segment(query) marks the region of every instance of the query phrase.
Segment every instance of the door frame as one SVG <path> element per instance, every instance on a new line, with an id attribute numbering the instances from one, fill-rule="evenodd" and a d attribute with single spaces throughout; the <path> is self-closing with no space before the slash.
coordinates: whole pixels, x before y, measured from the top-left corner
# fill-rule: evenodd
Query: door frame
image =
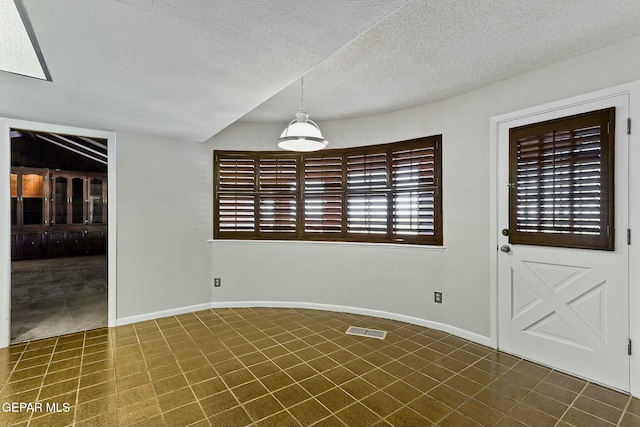
<path id="1" fill-rule="evenodd" d="M 498 253 L 499 232 L 498 223 L 499 196 L 498 179 L 498 161 L 501 150 L 509 150 L 508 141 L 499 141 L 500 129 L 504 126 L 509 127 L 511 122 L 545 113 L 554 112 L 621 95 L 627 94 L 630 100 L 629 115 L 632 125 L 631 133 L 629 137 L 628 176 L 629 227 L 632 232 L 631 244 L 629 248 L 629 333 L 635 348 L 630 359 L 630 394 L 640 398 L 640 310 L 630 310 L 640 305 L 640 138 L 640 80 L 625 84 L 536 106 L 496 116 L 490 119 L 490 137 L 489 141 L 490 167 L 490 236 L 489 243 L 490 265 L 490 342 L 493 347 L 499 348 L 498 322 L 499 310 L 498 291 L 499 283 L 498 264 L 499 260 Z"/>
<path id="2" fill-rule="evenodd" d="M 0 273 L 0 348 L 9 347 L 11 339 L 11 240 L 10 182 L 11 160 L 11 143 L 10 132 L 12 128 L 27 129 L 37 131 L 59 133 L 90 137 L 107 139 L 108 165 L 107 163 L 108 195 L 108 244 L 107 248 L 108 270 L 108 327 L 116 326 L 117 316 L 116 294 L 117 288 L 117 260 L 116 251 L 117 247 L 116 164 L 116 134 L 112 132 L 37 122 L 10 118 L 0 117 L 0 242 L 6 242 L 0 245 L 0 265 L 4 266 Z"/>

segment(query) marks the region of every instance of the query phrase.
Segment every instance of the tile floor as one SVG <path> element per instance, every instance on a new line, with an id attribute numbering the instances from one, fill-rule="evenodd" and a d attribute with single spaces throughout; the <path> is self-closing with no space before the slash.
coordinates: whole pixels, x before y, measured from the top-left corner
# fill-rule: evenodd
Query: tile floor
<path id="1" fill-rule="evenodd" d="M 400 322 L 349 314 L 297 309 L 250 308 L 209 310 L 108 329 L 101 329 L 16 345 L 0 351 L 0 425 L 35 426 L 184 426 L 188 425 L 209 426 L 483 426 L 577 426 L 640 425 L 640 400 L 438 331 Z M 349 324 L 389 331 L 385 340 L 344 335 Z M 33 403 L 20 412 L 19 403 Z"/>

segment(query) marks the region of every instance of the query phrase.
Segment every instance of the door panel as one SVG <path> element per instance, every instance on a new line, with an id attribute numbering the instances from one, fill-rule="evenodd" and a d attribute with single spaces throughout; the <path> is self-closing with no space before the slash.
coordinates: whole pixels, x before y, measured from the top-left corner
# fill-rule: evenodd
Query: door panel
<path id="1" fill-rule="evenodd" d="M 71 224 L 81 224 L 85 223 L 85 187 L 84 183 L 85 179 L 81 178 L 72 178 L 71 181 Z"/>
<path id="2" fill-rule="evenodd" d="M 68 188 L 68 181 L 67 177 L 54 175 L 53 177 L 52 206 L 53 211 L 52 216 L 52 224 L 68 224 L 68 205 L 69 201 Z"/>
<path id="3" fill-rule="evenodd" d="M 628 139 L 626 133 L 629 99 L 627 95 L 618 96 L 525 117 L 501 124 L 499 129 L 498 214 L 498 231 L 509 228 L 509 193 L 512 189 L 509 184 L 509 128 L 526 125 L 615 106 L 615 217 L 612 229 L 615 244 L 613 251 L 559 247 L 541 246 L 534 244 L 510 244 L 508 236 L 498 233 L 498 244 L 509 250 L 498 254 L 498 337 L 500 349 L 579 376 L 623 390 L 629 391 L 629 357 L 627 353 L 627 344 L 629 336 L 629 318 L 628 247 L 626 243 L 626 230 L 628 226 Z"/>
<path id="4" fill-rule="evenodd" d="M 26 232 L 22 234 L 22 257 L 26 259 L 29 258 L 38 258 L 43 257 L 46 253 L 46 234 L 43 232 Z"/>
<path id="5" fill-rule="evenodd" d="M 66 256 L 67 237 L 65 231 L 53 231 L 48 233 L 48 256 L 55 257 L 62 256 Z"/>
<path id="6" fill-rule="evenodd" d="M 603 252 L 558 248 L 528 248 L 521 250 L 521 245 L 515 245 L 509 260 L 509 289 L 503 294 L 510 299 L 509 316 L 502 328 L 500 338 L 500 347 L 506 350 L 548 365 L 624 389 L 628 381 L 628 356 L 626 352 L 628 329 L 625 324 L 626 318 L 626 264 L 608 252 Z M 570 252 L 582 251 L 587 253 L 575 254 Z"/>
<path id="7" fill-rule="evenodd" d="M 106 244 L 105 235 L 104 231 L 92 231 L 88 233 L 86 245 L 86 252 L 91 255 L 104 254 L 106 251 Z"/>
<path id="8" fill-rule="evenodd" d="M 71 230 L 73 231 L 68 231 L 67 236 L 67 247 L 68 255 L 72 256 L 81 255 L 85 254 L 84 241 L 84 233 L 81 231 L 75 231 Z"/>

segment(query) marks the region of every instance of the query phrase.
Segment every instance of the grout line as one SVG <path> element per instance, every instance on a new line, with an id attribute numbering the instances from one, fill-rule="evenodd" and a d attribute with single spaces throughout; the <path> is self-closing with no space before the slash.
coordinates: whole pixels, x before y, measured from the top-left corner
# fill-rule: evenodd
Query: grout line
<path id="1" fill-rule="evenodd" d="M 592 398 L 583 394 L 587 387 L 591 384 L 598 385 L 598 384 L 587 381 L 583 388 L 577 395 L 567 410 L 563 415 L 564 416 L 569 409 L 572 408 L 576 409 L 578 411 L 583 412 L 595 418 L 597 418 L 605 422 L 612 424 L 612 422 L 605 419 L 595 414 L 581 409 L 573 406 L 579 397 L 584 397 L 588 399 L 594 400 L 596 402 L 614 409 L 619 409 L 606 403 L 600 400 Z M 629 399 L 626 405 L 624 410 L 622 410 L 621 417 L 624 415 L 625 411 L 629 404 L 631 399 Z"/>
<path id="2" fill-rule="evenodd" d="M 113 374 L 115 393 L 116 402 L 117 406 L 116 411 L 116 419 L 120 425 L 120 416 L 121 410 L 118 399 L 119 393 L 119 389 L 117 377 L 116 372 L 117 365 L 116 356 L 116 351 L 115 347 L 117 338 L 117 334 L 118 326 L 113 329 L 113 336 L 109 337 L 109 342 L 111 350 L 111 355 L 113 362 Z M 134 330 L 135 333 L 135 327 Z"/>
<path id="3" fill-rule="evenodd" d="M 80 391 L 81 390 L 80 385 L 82 377 L 82 369 L 84 365 L 83 360 L 84 360 L 86 341 L 87 340 L 86 331 L 84 333 L 83 340 L 82 353 L 80 357 L 80 365 L 78 373 L 78 379 L 76 389 L 76 395 L 74 407 L 74 412 L 72 422 L 73 425 L 75 425 L 77 421 L 78 409 L 79 405 Z"/>
<path id="4" fill-rule="evenodd" d="M 219 342 L 224 346 L 226 350 L 230 352 L 233 356 L 244 368 L 248 370 L 251 375 L 267 390 L 268 394 L 276 400 L 279 404 L 283 406 L 284 410 L 294 419 L 299 422 L 289 411 L 289 408 L 285 407 L 277 398 L 273 393 L 289 386 L 290 385 L 285 386 L 273 391 L 267 388 L 262 382 L 246 365 L 229 347 L 229 346 L 222 341 Z M 214 370 L 218 373 L 218 375 L 228 389 L 245 412 L 247 412 L 244 408 L 244 404 L 248 403 L 261 398 L 266 395 L 263 395 L 245 402 L 240 402 L 240 400 L 233 390 L 222 377 L 219 373 L 214 366 Z M 280 371 L 286 375 L 296 384 L 297 384 L 296 380 L 294 379 L 283 370 L 280 367 Z M 254 346 L 254 348 L 269 360 L 273 362 L 271 358 L 264 354 L 261 350 Z M 247 413 L 250 419 L 251 419 L 256 423 L 261 420 L 272 415 L 269 415 L 259 420 L 253 420 L 253 416 L 251 414 Z M 253 380 L 237 385 L 233 388 L 235 388 L 253 381 Z"/>
<path id="5" fill-rule="evenodd" d="M 160 324 L 154 318 L 154 324 L 158 329 L 163 338 L 164 341 L 171 352 L 175 365 L 180 369 L 180 373 L 186 382 L 189 389 L 194 397 L 207 421 L 208 423 L 208 418 L 191 386 L 189 381 L 177 358 L 176 359 L 175 353 L 168 340 Z M 141 350 L 147 371 L 154 394 L 154 397 L 158 405 L 163 422 L 166 423 L 165 416 L 165 412 L 169 412 L 178 409 L 193 402 L 188 402 L 183 405 L 178 406 L 167 411 L 164 410 L 160 404 L 159 397 L 153 385 L 154 382 L 150 374 L 150 370 L 148 367 L 144 353 L 141 347 Z M 178 316 L 170 316 L 178 322 L 179 326 L 189 337 L 192 340 L 190 335 L 184 325 L 178 318 Z M 136 331 L 136 337 L 137 335 L 137 329 Z"/>
<path id="6" fill-rule="evenodd" d="M 468 365 L 463 371 L 477 364 L 482 360 L 486 360 L 493 363 L 503 366 L 507 369 L 503 372 L 499 374 L 495 378 L 485 385 L 483 385 L 472 380 L 457 373 L 453 376 L 459 375 L 466 379 L 478 384 L 482 386 L 478 391 L 471 395 L 467 395 L 468 399 L 461 403 L 457 406 L 452 409 L 452 412 L 456 412 L 458 408 L 473 399 L 483 391 L 489 389 L 492 384 L 496 382 L 504 375 L 508 372 L 512 371 L 519 362 L 517 362 L 510 366 L 503 365 L 498 362 L 488 359 L 489 355 L 494 353 L 494 351 L 497 352 L 497 349 L 483 356 L 478 356 L 477 360 L 471 364 L 466 363 Z M 501 411 L 502 415 L 497 422 L 498 424 L 508 414 Z M 483 401 L 477 401 L 481 404 L 488 407 Z M 525 394 L 520 400 L 515 402 L 521 402 L 526 396 Z M 485 370 L 481 368 L 476 368 L 483 371 Z M 441 384 L 446 385 L 444 382 L 440 382 Z M 465 414 L 460 413 L 467 418 Z M 517 383 L 513 385 L 519 386 Z M 508 411 L 510 412 L 513 407 Z M 523 359 L 519 359 L 520 362 Z M 503 394 L 498 392 L 496 393 Z M 459 390 L 453 389 L 457 391 Z"/>
<path id="7" fill-rule="evenodd" d="M 632 400 L 632 396 L 630 394 L 629 397 L 625 406 L 616 424 L 617 425 L 621 425 L 624 417 L 627 413 L 627 411 L 630 405 Z"/>
<path id="8" fill-rule="evenodd" d="M 581 390 L 576 395 L 569 405 L 568 404 L 567 408 L 559 418 L 558 416 L 558 420 L 555 425 L 557 425 L 561 421 L 571 408 L 575 408 L 574 407 L 573 405 L 586 389 L 589 383 L 590 382 L 585 382 L 585 383 Z M 556 372 L 555 370 L 551 372 Z M 580 409 L 576 408 L 575 409 L 579 410 Z"/>
<path id="9" fill-rule="evenodd" d="M 20 352 L 19 356 L 15 362 L 13 362 L 13 366 L 9 373 L 7 375 L 6 380 L 4 380 L 3 385 L 0 389 L 0 394 L 4 391 L 6 386 L 9 384 L 9 380 L 15 371 L 20 361 L 21 361 L 27 347 L 26 343 L 24 347 Z M 11 357 L 10 353 L 9 355 L 8 353 L 7 357 Z M 54 346 L 55 348 L 55 343 Z M 53 349 L 52 352 L 53 354 Z"/>
<path id="10" fill-rule="evenodd" d="M 289 407 L 287 407 L 283 404 L 277 398 L 273 393 L 288 387 L 292 385 L 297 385 L 301 387 L 300 381 L 298 381 L 292 377 L 287 373 L 285 369 L 280 368 L 280 372 L 281 372 L 288 376 L 293 382 L 293 384 L 287 385 L 278 389 L 273 391 L 268 389 L 268 394 L 270 395 L 283 406 L 285 411 L 295 420 L 302 425 L 304 424 L 289 411 Z M 300 340 L 304 342 L 304 339 L 297 337 L 294 333 L 288 332 L 296 338 L 294 338 L 288 341 L 283 342 L 279 342 L 275 345 L 267 348 L 271 348 L 277 346 L 283 347 L 288 353 L 275 358 L 282 357 L 287 355 L 291 355 L 298 356 L 295 354 L 297 351 L 301 351 L 304 349 L 300 349 L 296 351 L 292 351 L 283 345 L 284 344 L 295 341 L 296 340 Z M 287 369 L 304 364 L 311 369 L 317 373 L 308 378 L 303 379 L 303 381 L 310 378 L 317 376 L 315 375 L 320 375 L 328 381 L 332 383 L 335 386 L 332 388 L 338 388 L 339 386 L 329 379 L 324 376 L 321 372 L 319 372 L 304 360 L 300 359 L 301 362 L 295 365 L 288 368 Z M 329 412 L 329 415 L 322 419 L 328 418 L 336 414 L 332 410 L 326 407 L 323 403 L 318 400 L 311 394 L 309 398 L 301 401 L 291 406 L 296 406 L 308 401 L 312 400 L 316 401 Z M 245 368 L 250 370 L 251 369 L 245 365 L 235 354 L 226 344 L 222 343 L 227 349 L 227 350 L 231 352 Z M 260 349 L 254 346 L 254 348 L 269 360 L 273 362 L 273 358 L 268 356 Z M 301 327 L 308 329 L 312 334 L 305 336 L 307 337 L 316 334 L 315 332 L 303 325 Z M 313 346 L 305 342 L 306 346 L 305 348 L 313 348 Z M 350 395 L 354 400 L 354 404 L 359 400 Z M 256 400 L 262 396 L 259 397 L 243 403 L 248 403 L 254 400 Z M 256 423 L 264 419 L 269 417 L 270 415 L 260 420 L 255 420 Z M 340 366 L 344 365 L 334 360 L 334 362 L 339 364 Z M 238 333 L 236 328 L 230 325 L 232 329 L 234 329 Z M 326 341 L 331 341 L 326 338 L 321 337 Z M 240 400 L 234 394 L 236 400 Z M 260 379 L 256 377 L 257 380 L 261 383 Z M 347 407 L 339 409 L 342 410 Z M 351 406 L 350 404 L 346 407 Z M 349 394 L 346 391 L 344 392 Z M 279 328 L 283 329 L 282 327 Z M 274 337 L 268 337 L 273 338 Z M 240 316 L 243 317 L 245 316 Z M 281 335 L 283 334 L 278 334 Z M 344 368 L 347 369 L 349 368 Z"/>
<path id="11" fill-rule="evenodd" d="M 50 366 L 57 347 L 60 340 L 58 337 L 53 345 L 49 359 L 47 363 L 47 368 L 44 373 L 41 382 L 36 400 L 38 403 L 40 400 L 40 398 L 46 377 L 49 371 Z M 30 424 L 34 417 L 35 411 L 30 414 L 28 424 Z M 23 350 L 20 360 L 24 354 L 24 352 L 28 347 L 28 343 Z M 16 363 L 16 367 L 19 365 Z"/>
<path id="12" fill-rule="evenodd" d="M 140 350 L 148 379 L 149 377 L 149 382 L 153 391 L 154 399 L 157 405 L 160 410 L 160 416 L 165 424 L 164 412 L 160 406 L 160 403 L 157 394 L 153 385 L 153 379 L 151 378 L 150 371 L 149 367 L 147 363 L 147 359 L 142 348 L 142 343 L 139 336 L 138 330 L 134 325 L 134 330 L 137 342 L 137 344 Z M 156 326 L 164 339 L 164 334 L 162 334 L 162 330 L 157 323 L 157 322 L 154 318 L 152 323 Z M 120 413 L 120 398 L 119 393 L 116 393 L 116 397 L 118 406 L 118 413 Z M 114 373 L 116 369 L 116 363 L 115 350 L 114 353 Z M 120 419 L 119 415 L 118 416 L 120 424 Z M 117 384 L 117 378 L 116 381 Z"/>

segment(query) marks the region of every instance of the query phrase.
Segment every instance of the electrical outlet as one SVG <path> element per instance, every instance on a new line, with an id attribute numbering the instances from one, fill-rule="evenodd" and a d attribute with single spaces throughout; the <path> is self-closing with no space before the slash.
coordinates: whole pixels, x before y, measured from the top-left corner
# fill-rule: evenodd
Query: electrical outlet
<path id="1" fill-rule="evenodd" d="M 442 303 L 442 292 L 438 291 L 435 291 L 434 294 L 434 302 L 437 303 Z"/>
<path id="2" fill-rule="evenodd" d="M 214 287 L 221 287 L 221 278 L 214 278 Z"/>

